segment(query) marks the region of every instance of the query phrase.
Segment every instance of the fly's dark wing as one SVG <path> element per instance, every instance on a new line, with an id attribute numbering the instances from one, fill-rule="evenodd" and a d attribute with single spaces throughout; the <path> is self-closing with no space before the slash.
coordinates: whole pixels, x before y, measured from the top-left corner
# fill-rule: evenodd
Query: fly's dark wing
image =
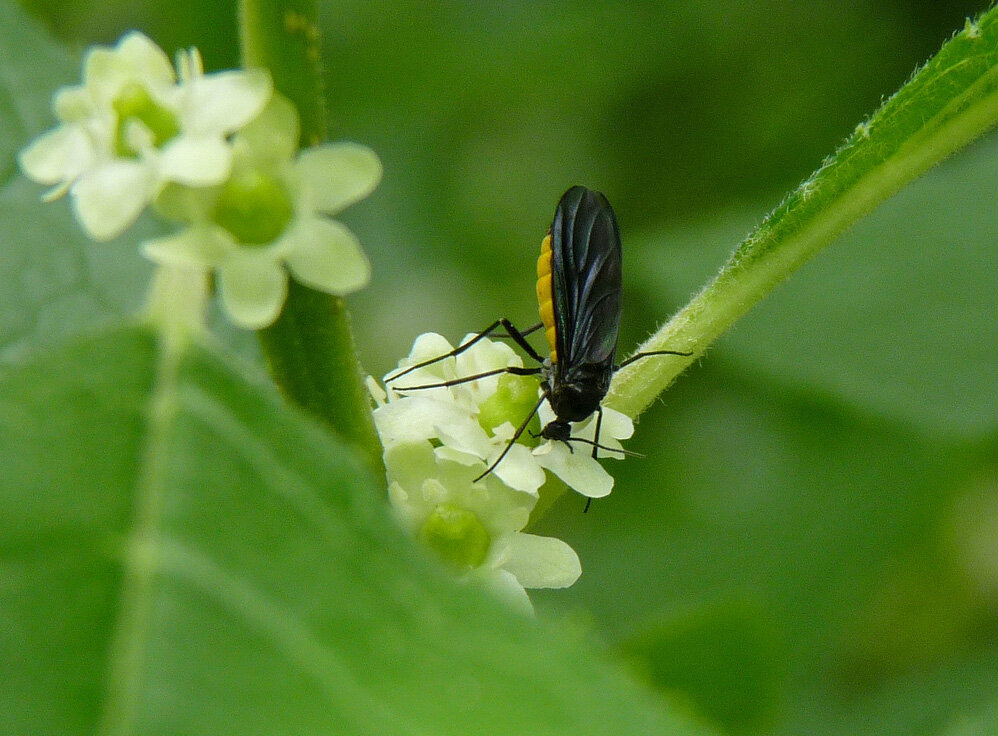
<path id="1" fill-rule="evenodd" d="M 556 333 L 557 358 L 562 367 L 585 364 L 602 364 L 611 369 L 614 362 L 621 310 L 621 246 L 619 230 L 613 210 L 603 194 L 576 185 L 568 190 L 558 204 L 552 228 L 552 292 Z"/>

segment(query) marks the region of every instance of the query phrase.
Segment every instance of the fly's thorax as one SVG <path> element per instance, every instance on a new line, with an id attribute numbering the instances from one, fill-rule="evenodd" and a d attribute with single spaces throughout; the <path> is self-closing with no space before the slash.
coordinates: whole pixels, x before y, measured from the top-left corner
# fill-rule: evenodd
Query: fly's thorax
<path id="1" fill-rule="evenodd" d="M 555 363 L 551 368 L 550 376 L 545 375 L 549 403 L 559 421 L 583 421 L 598 409 L 609 388 L 613 367 L 605 364 L 587 364 L 565 367 Z"/>
<path id="2" fill-rule="evenodd" d="M 537 274 L 538 278 L 536 286 L 540 317 L 545 330 L 545 336 L 548 343 L 552 360 L 557 361 L 556 346 L 556 331 L 554 317 L 554 308 L 552 292 L 552 271 L 551 267 L 552 255 L 551 245 L 552 236 L 550 230 L 542 242 L 541 252 L 537 265 Z"/>

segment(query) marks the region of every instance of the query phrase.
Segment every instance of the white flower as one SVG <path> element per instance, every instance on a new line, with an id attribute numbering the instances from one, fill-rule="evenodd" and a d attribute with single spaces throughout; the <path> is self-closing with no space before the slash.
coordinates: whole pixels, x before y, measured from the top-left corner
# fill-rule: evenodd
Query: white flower
<path id="1" fill-rule="evenodd" d="M 595 498 L 609 493 L 614 481 L 591 455 L 591 446 L 536 439 L 528 430 L 492 471 L 476 481 L 506 448 L 516 429 L 539 401 L 541 389 L 537 378 L 504 373 L 446 387 L 404 390 L 408 387 L 434 384 L 509 367 L 522 367 L 522 359 L 506 344 L 482 338 L 465 351 L 408 372 L 398 380 L 385 376 L 387 391 L 369 378 L 369 386 L 377 404 L 373 415 L 385 450 L 385 462 L 390 484 L 389 499 L 405 526 L 467 576 L 480 578 L 522 602 L 527 600 L 523 588 L 568 587 L 582 572 L 575 552 L 561 540 L 522 533 L 550 472 L 582 494 Z M 398 363 L 401 370 L 452 352 L 452 346 L 440 335 L 429 333 L 418 337 L 409 356 Z M 629 417 L 605 408 L 599 441 L 604 447 L 620 449 L 619 439 L 628 438 L 634 429 Z M 596 431 L 594 418 L 574 425 L 572 436 L 592 440 Z M 534 433 L 554 416 L 544 401 Z M 603 449 L 601 456 L 614 455 Z"/>
<path id="2" fill-rule="evenodd" d="M 142 33 L 130 32 L 113 47 L 94 47 L 85 56 L 83 84 L 58 90 L 54 99 L 54 111 L 61 125 L 37 139 L 20 153 L 19 162 L 27 177 L 53 187 L 45 197 L 53 200 L 69 191 L 77 219 L 88 234 L 96 240 L 109 240 L 127 229 L 169 181 L 195 186 L 217 185 L 229 175 L 233 155 L 227 138 L 261 112 L 273 90 L 269 74 L 262 70 L 233 71 L 204 76 L 196 49 L 181 55 L 179 84 L 166 54 Z"/>
<path id="3" fill-rule="evenodd" d="M 478 471 L 473 467 L 437 456 L 430 442 L 398 444 L 386 449 L 385 462 L 392 470 L 388 497 L 404 526 L 427 545 L 460 575 L 481 581 L 524 610 L 531 610 L 524 588 L 558 588 L 571 586 L 582 572 L 578 556 L 570 546 L 558 539 L 522 533 L 537 499 L 532 495 L 510 489 L 492 476 L 473 483 Z"/>
<path id="4" fill-rule="evenodd" d="M 290 102 L 276 95 L 264 111 L 234 137 L 235 156 L 230 179 L 203 198 L 181 197 L 164 205 L 176 216 L 194 223 L 181 233 L 143 243 L 143 253 L 161 264 L 198 266 L 216 271 L 223 308 L 235 324 L 255 330 L 267 326 L 280 314 L 286 296 L 288 271 L 302 284 L 330 294 L 343 295 L 364 287 L 370 279 L 370 265 L 352 231 L 328 217 L 367 196 L 379 183 L 382 171 L 378 157 L 367 147 L 351 143 L 328 144 L 298 152 L 298 116 Z"/>
<path id="5" fill-rule="evenodd" d="M 503 374 L 444 388 L 404 391 L 405 387 L 438 383 L 511 366 L 522 367 L 522 359 L 506 344 L 483 339 L 462 353 L 412 371 L 396 381 L 387 375 L 388 401 L 374 412 L 383 444 L 405 441 L 433 440 L 439 456 L 478 467 L 481 474 L 506 448 L 516 428 L 541 396 L 537 379 Z M 546 480 L 545 468 L 585 497 L 604 497 L 612 491 L 613 479 L 592 456 L 591 445 L 547 440 L 532 448 L 525 443 L 534 439 L 526 431 L 492 472 L 509 487 L 535 495 Z M 622 449 L 619 441 L 633 435 L 633 423 L 626 415 L 604 407 L 598 443 L 614 450 Z M 410 356 L 399 363 L 400 370 L 450 352 L 453 348 L 442 336 L 429 332 L 417 338 Z M 572 437 L 595 441 L 596 414 L 573 426 Z M 534 432 L 555 418 L 549 404 L 543 402 L 538 413 L 540 420 Z M 599 456 L 619 458 L 623 455 L 600 449 Z M 513 400 L 503 396 L 515 391 L 519 394 Z"/>

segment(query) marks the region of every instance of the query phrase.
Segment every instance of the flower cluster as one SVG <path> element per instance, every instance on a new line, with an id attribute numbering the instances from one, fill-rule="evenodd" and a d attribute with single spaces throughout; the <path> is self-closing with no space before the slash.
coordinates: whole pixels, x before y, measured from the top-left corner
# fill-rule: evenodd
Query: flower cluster
<path id="1" fill-rule="evenodd" d="M 248 328 L 264 327 L 278 316 L 286 295 L 288 272 L 306 285 L 334 294 L 346 294 L 367 284 L 370 267 L 355 237 L 344 226 L 326 217 L 370 194 L 381 178 L 381 166 L 373 151 L 351 143 L 329 144 L 298 153 L 298 115 L 289 102 L 274 93 L 269 73 L 258 69 L 205 74 L 197 50 L 179 53 L 176 73 L 164 52 L 142 33 L 130 32 L 112 48 L 96 47 L 86 53 L 82 84 L 57 91 L 53 107 L 60 124 L 22 150 L 18 163 L 29 178 L 51 187 L 46 200 L 69 194 L 75 216 L 86 233 L 95 240 L 108 240 L 121 234 L 149 207 L 181 227 L 178 233 L 143 244 L 144 255 L 161 264 L 217 272 L 224 310 L 235 323 Z"/>
<path id="2" fill-rule="evenodd" d="M 383 387 L 368 380 L 377 405 L 373 415 L 384 447 L 390 500 L 404 526 L 465 577 L 479 578 L 530 608 L 524 588 L 567 587 L 582 573 L 577 555 L 564 541 L 523 532 L 546 484 L 563 483 L 590 498 L 606 496 L 612 489 L 613 479 L 591 455 L 590 446 L 536 439 L 541 424 L 554 418 L 546 402 L 542 403 L 537 424 L 524 432 L 491 473 L 479 478 L 507 447 L 518 426 L 539 401 L 540 387 L 537 378 L 503 373 L 444 387 L 414 388 L 522 365 L 522 360 L 507 344 L 481 339 L 468 349 L 416 369 L 395 380 L 389 373 Z M 418 337 L 409 356 L 399 363 L 400 370 L 451 353 L 454 349 L 442 336 L 431 333 Z M 605 407 L 599 441 L 606 448 L 621 449 L 619 442 L 634 432 L 630 418 Z M 574 425 L 573 437 L 594 440 L 595 418 Z M 601 451 L 602 456 L 617 456 L 613 452 Z"/>

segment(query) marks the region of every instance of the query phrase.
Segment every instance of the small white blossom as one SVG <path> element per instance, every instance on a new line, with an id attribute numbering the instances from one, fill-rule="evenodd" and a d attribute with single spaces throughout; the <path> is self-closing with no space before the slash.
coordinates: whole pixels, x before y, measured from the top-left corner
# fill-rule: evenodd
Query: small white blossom
<path id="1" fill-rule="evenodd" d="M 522 367 L 522 359 L 505 343 L 481 339 L 465 351 L 411 371 L 393 380 L 400 370 L 386 376 L 384 389 L 371 379 L 369 385 L 377 406 L 373 415 L 383 444 L 392 505 L 407 528 L 426 540 L 427 526 L 440 532 L 427 542 L 446 558 L 459 558 L 464 574 L 486 579 L 492 586 L 525 598 L 524 588 L 567 587 L 582 573 L 576 554 L 563 541 L 522 533 L 539 498 L 539 489 L 548 481 L 547 470 L 584 496 L 603 497 L 612 489 L 613 479 L 592 456 L 591 445 L 537 439 L 528 430 L 490 473 L 476 481 L 507 447 L 516 429 L 541 398 L 539 379 L 504 373 L 446 387 L 405 390 L 510 367 Z M 401 370 L 452 352 L 452 346 L 441 336 L 430 332 L 417 338 L 410 355 L 398 363 Z M 605 407 L 599 442 L 607 448 L 620 449 L 619 440 L 631 436 L 634 427 L 628 417 Z M 594 440 L 595 417 L 573 426 L 573 437 Z M 546 402 L 542 403 L 536 430 L 555 417 Z M 447 535 L 439 529 L 451 529 L 460 542 L 445 546 L 438 537 Z M 601 457 L 621 455 L 601 449 Z"/>
<path id="2" fill-rule="evenodd" d="M 69 192 L 77 219 L 88 234 L 96 240 L 108 240 L 122 233 L 169 182 L 200 186 L 220 184 L 229 174 L 233 154 L 227 137 L 258 115 L 273 92 L 269 74 L 262 70 L 243 70 L 204 76 L 196 49 L 179 56 L 180 75 L 179 82 L 165 53 L 142 33 L 132 32 L 125 35 L 115 47 L 93 47 L 85 57 L 82 85 L 60 89 L 54 97 L 54 111 L 61 125 L 37 139 L 20 153 L 19 163 L 28 178 L 53 187 L 45 197 L 51 200 Z"/>
<path id="3" fill-rule="evenodd" d="M 519 423 L 540 397 L 539 385 L 517 408 L 525 407 L 522 413 L 486 430 L 481 421 L 482 406 L 496 394 L 504 380 L 532 380 L 528 378 L 498 375 L 449 387 L 405 392 L 404 387 L 432 384 L 512 366 L 522 368 L 522 360 L 508 344 L 482 339 L 463 353 L 412 371 L 394 382 L 390 373 L 385 379 L 389 390 L 387 403 L 376 410 L 375 416 L 384 444 L 401 441 L 432 440 L 438 443 L 437 453 L 448 458 L 478 465 L 481 473 L 505 450 Z M 552 439 L 532 448 L 519 442 L 513 445 L 492 473 L 512 488 L 535 495 L 545 480 L 544 469 L 549 470 L 582 495 L 594 498 L 606 496 L 612 489 L 613 479 L 592 456 L 592 447 L 581 443 L 570 446 Z M 623 449 L 619 442 L 633 435 L 633 424 L 628 416 L 604 407 L 599 443 L 614 450 Z M 398 365 L 402 369 L 450 352 L 453 348 L 443 337 L 434 333 L 427 333 L 417 338 L 411 354 Z M 595 441 L 596 414 L 573 426 L 572 437 Z M 544 401 L 538 413 L 541 427 L 555 418 L 550 406 Z M 621 458 L 621 454 L 602 449 L 599 456 Z"/>
<path id="4" fill-rule="evenodd" d="M 429 442 L 398 444 L 386 449 L 385 458 L 390 474 L 389 498 L 404 526 L 423 541 L 461 575 L 481 581 L 524 610 L 531 610 L 524 588 L 558 588 L 571 586 L 581 574 L 580 562 L 574 550 L 560 539 L 522 533 L 537 499 L 529 494 L 513 490 L 491 475 L 475 484 L 474 479 L 480 471 L 471 466 L 439 457 Z"/>
<path id="5" fill-rule="evenodd" d="M 370 279 L 370 264 L 351 230 L 329 217 L 371 193 L 380 180 L 382 169 L 376 154 L 364 146 L 351 143 L 328 144 L 298 152 L 298 118 L 293 106 L 281 97 L 275 95 L 267 109 L 234 137 L 235 156 L 231 178 L 205 199 L 181 201 L 177 215 L 194 223 L 178 234 L 143 243 L 143 253 L 161 264 L 198 266 L 216 271 L 223 308 L 235 324 L 252 329 L 264 328 L 280 314 L 286 296 L 289 271 L 300 283 L 330 294 L 343 295 L 364 287 Z"/>

